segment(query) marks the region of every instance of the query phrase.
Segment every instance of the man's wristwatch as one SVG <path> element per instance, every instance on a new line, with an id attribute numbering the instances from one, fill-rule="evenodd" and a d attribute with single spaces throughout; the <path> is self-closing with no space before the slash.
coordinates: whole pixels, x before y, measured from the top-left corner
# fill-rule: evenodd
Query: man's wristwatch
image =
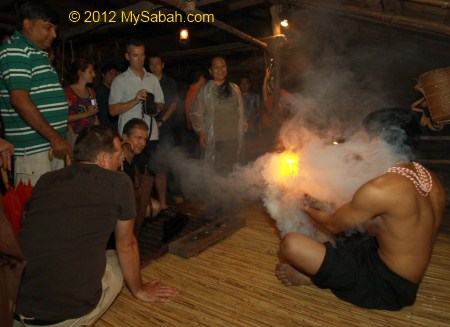
<path id="1" fill-rule="evenodd" d="M 161 125 L 164 125 L 164 120 L 162 118 L 158 117 L 156 119 L 157 122 L 161 123 Z"/>

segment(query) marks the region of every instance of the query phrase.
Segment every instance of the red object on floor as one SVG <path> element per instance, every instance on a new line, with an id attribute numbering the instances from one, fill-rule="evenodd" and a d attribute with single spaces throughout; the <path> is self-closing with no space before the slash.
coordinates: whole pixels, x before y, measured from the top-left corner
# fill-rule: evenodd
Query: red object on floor
<path id="1" fill-rule="evenodd" d="M 29 179 L 27 184 L 20 180 L 20 181 L 16 188 L 16 191 L 19 197 L 22 207 L 23 208 L 25 204 L 31 195 L 31 193 L 33 189 L 33 187 L 30 180 Z"/>
<path id="2" fill-rule="evenodd" d="M 17 235 L 20 229 L 22 220 L 24 206 L 26 202 L 30 196 L 33 188 L 30 181 L 26 184 L 20 181 L 16 189 L 10 185 L 9 179 L 5 170 L 2 167 L 1 172 L 2 178 L 6 188 L 6 193 L 2 197 L 2 201 L 5 213 L 12 226 L 15 235 Z"/>

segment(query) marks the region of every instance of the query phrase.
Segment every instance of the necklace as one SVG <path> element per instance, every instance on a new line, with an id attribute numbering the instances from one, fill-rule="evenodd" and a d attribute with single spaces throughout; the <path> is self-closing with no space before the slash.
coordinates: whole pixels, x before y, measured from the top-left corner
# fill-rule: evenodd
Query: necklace
<path id="1" fill-rule="evenodd" d="M 415 162 L 412 162 L 416 171 L 416 172 L 408 168 L 396 166 L 392 167 L 387 170 L 387 173 L 396 173 L 401 175 L 411 180 L 419 192 L 422 196 L 426 197 L 432 188 L 432 179 L 430 173 L 421 165 Z"/>

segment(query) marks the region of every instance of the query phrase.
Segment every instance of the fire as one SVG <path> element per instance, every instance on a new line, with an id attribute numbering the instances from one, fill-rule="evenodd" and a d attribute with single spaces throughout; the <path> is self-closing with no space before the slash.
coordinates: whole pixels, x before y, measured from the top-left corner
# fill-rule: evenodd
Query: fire
<path id="1" fill-rule="evenodd" d="M 292 177 L 297 176 L 299 171 L 298 160 L 298 156 L 292 153 L 287 153 L 282 155 L 281 154 L 280 163 L 280 174 L 282 178 L 284 178 L 292 176 Z"/>

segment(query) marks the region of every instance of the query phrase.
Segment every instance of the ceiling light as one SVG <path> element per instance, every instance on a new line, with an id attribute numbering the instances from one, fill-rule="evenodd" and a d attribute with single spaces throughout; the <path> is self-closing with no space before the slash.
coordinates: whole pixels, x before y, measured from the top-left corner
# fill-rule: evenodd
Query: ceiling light
<path id="1" fill-rule="evenodd" d="M 180 42 L 185 42 L 189 40 L 189 32 L 188 28 L 184 27 L 180 29 L 179 38 Z"/>

